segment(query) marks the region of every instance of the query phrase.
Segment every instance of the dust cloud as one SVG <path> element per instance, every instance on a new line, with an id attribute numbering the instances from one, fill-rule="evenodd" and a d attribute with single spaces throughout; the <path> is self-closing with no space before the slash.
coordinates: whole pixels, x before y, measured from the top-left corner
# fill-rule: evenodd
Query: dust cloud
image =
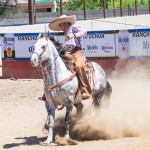
<path id="1" fill-rule="evenodd" d="M 149 92 L 150 88 L 149 71 L 147 66 L 139 66 L 135 69 L 129 65 L 127 73 L 125 70 L 121 73 L 116 69 L 112 74 L 108 80 L 112 86 L 112 90 L 113 90 L 109 108 L 106 110 L 102 108 L 99 110 L 95 110 L 93 106 L 91 106 L 92 101 L 83 101 L 85 106 L 84 111 L 82 117 L 75 119 L 74 117 L 71 129 L 71 135 L 74 139 L 81 140 L 113 139 L 117 138 L 126 137 L 131 137 L 142 136 L 150 134 L 150 94 Z M 116 78 L 113 77 L 116 75 Z"/>

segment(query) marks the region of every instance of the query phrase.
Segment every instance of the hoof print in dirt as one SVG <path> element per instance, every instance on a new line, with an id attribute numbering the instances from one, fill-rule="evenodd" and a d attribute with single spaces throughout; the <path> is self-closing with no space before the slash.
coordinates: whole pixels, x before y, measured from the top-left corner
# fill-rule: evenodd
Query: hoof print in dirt
<path id="1" fill-rule="evenodd" d="M 39 141 L 39 145 L 44 146 L 56 146 L 58 144 L 52 143 L 40 142 Z"/>
<path id="2" fill-rule="evenodd" d="M 58 145 L 63 145 L 61 146 L 70 145 L 77 145 L 77 142 L 74 140 L 70 139 L 66 139 L 63 137 L 58 136 L 60 135 L 56 135 L 55 139 L 55 143 Z"/>

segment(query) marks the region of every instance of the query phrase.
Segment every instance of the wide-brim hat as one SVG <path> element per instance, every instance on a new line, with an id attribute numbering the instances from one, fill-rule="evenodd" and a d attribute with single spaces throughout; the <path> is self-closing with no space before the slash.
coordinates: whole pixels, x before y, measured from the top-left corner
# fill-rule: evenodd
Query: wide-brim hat
<path id="1" fill-rule="evenodd" d="M 55 20 L 50 23 L 49 24 L 49 28 L 52 30 L 57 31 L 61 31 L 60 27 L 58 26 L 62 23 L 66 23 L 67 22 L 71 24 L 71 25 L 75 24 L 76 20 L 76 16 L 74 15 L 69 16 L 65 15 L 61 15 L 58 19 Z"/>

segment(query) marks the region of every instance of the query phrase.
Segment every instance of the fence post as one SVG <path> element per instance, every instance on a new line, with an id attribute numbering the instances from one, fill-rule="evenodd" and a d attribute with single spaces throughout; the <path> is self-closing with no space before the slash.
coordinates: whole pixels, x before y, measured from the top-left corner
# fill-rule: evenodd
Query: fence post
<path id="1" fill-rule="evenodd" d="M 60 0 L 60 15 L 63 15 L 63 2 L 64 1 Z"/>
<path id="2" fill-rule="evenodd" d="M 34 24 L 36 24 L 36 0 L 34 0 L 34 7 L 33 5 L 34 9 Z"/>
<path id="3" fill-rule="evenodd" d="M 115 18 L 115 5 L 114 0 L 113 1 L 113 14 Z"/>
<path id="4" fill-rule="evenodd" d="M 106 18 L 106 0 L 103 0 L 103 17 Z"/>
<path id="5" fill-rule="evenodd" d="M 150 13 L 150 0 L 149 1 L 149 15 Z"/>
<path id="6" fill-rule="evenodd" d="M 86 20 L 87 19 L 86 14 L 86 0 L 84 0 L 84 20 Z"/>
<path id="7" fill-rule="evenodd" d="M 131 9 L 129 4 L 128 7 L 128 16 L 131 16 Z"/>
<path id="8" fill-rule="evenodd" d="M 135 0 L 135 15 L 137 15 L 137 0 Z"/>
<path id="9" fill-rule="evenodd" d="M 122 0 L 120 0 L 120 15 L 122 18 Z"/>
<path id="10" fill-rule="evenodd" d="M 33 0 L 28 0 L 28 4 L 29 16 L 29 23 L 30 25 L 34 24 L 34 13 L 33 4 Z"/>

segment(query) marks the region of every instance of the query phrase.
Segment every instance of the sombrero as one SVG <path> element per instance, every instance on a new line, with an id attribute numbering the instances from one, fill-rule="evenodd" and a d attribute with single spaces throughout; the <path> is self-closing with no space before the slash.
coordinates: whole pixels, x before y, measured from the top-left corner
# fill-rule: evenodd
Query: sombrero
<path id="1" fill-rule="evenodd" d="M 61 23 L 65 23 L 68 22 L 72 25 L 75 24 L 76 20 L 76 16 L 74 15 L 69 16 L 65 15 L 61 15 L 58 19 L 55 20 L 50 23 L 49 24 L 49 28 L 52 30 L 57 31 L 61 31 L 61 30 L 59 26 Z"/>

